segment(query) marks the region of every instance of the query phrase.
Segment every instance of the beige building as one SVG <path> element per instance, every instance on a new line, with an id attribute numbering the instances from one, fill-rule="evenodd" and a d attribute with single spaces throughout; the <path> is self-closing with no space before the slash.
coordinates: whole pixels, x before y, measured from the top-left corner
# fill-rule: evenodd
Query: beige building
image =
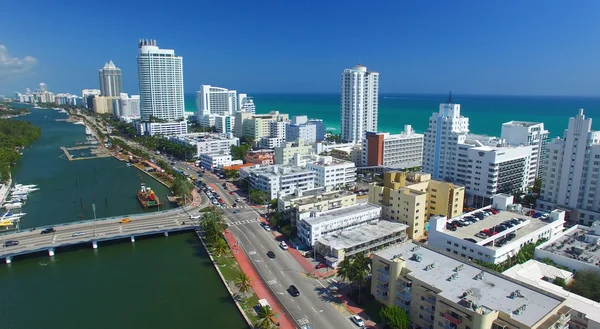
<path id="1" fill-rule="evenodd" d="M 425 226 L 430 217 L 436 215 L 441 215 L 454 217 L 462 213 L 464 197 L 464 187 L 441 181 L 431 180 L 431 174 L 416 172 L 409 173 L 397 171 L 384 173 L 384 182 L 380 184 L 373 184 L 369 189 L 369 202 L 381 205 L 383 209 L 382 214 L 383 219 L 399 221 L 409 226 L 408 233 L 412 239 L 423 239 L 426 235 Z"/>
<path id="2" fill-rule="evenodd" d="M 297 218 L 298 213 L 302 213 L 314 209 L 318 211 L 323 211 L 356 205 L 356 194 L 348 191 L 327 191 L 323 187 L 311 190 L 305 191 L 298 190 L 293 194 L 285 195 L 278 198 L 278 212 L 282 214 L 284 218 L 289 219 L 294 225 Z"/>
<path id="3" fill-rule="evenodd" d="M 408 312 L 413 329 L 523 329 L 527 328 L 544 329 L 568 329 L 572 311 L 566 304 L 564 298 L 480 267 L 473 266 L 431 249 L 409 242 L 373 254 L 371 292 L 378 301 L 386 305 L 398 305 Z"/>
<path id="4" fill-rule="evenodd" d="M 113 114 L 115 113 L 114 108 L 115 104 L 119 99 L 119 97 L 113 97 L 95 96 L 93 99 L 93 108 L 95 113 L 98 114 Z"/>
<path id="5" fill-rule="evenodd" d="M 289 142 L 279 147 L 275 147 L 275 164 L 284 165 L 288 165 L 292 163 L 294 158 L 294 154 L 306 155 L 310 154 L 314 151 L 312 145 L 305 145 L 302 139 L 299 139 L 295 142 Z"/>
<path id="6" fill-rule="evenodd" d="M 285 122 L 289 121 L 289 115 L 280 113 L 277 111 L 272 111 L 268 114 L 253 114 L 250 112 L 237 112 L 235 117 L 236 127 L 235 129 L 236 137 L 242 138 L 240 137 L 252 138 L 257 141 L 264 137 L 272 137 L 273 126 L 271 122 Z M 285 134 L 278 137 L 285 139 Z"/>

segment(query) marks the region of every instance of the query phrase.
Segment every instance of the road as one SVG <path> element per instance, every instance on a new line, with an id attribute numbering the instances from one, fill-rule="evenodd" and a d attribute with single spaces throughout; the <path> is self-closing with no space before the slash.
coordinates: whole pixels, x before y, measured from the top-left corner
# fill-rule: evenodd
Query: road
<path id="1" fill-rule="evenodd" d="M 284 307 L 290 317 L 299 325 L 310 324 L 313 329 L 330 328 L 358 328 L 349 320 L 350 312 L 334 307 L 330 290 L 336 284 L 330 280 L 320 280 L 308 277 L 297 262 L 288 252 L 281 249 L 273 234 L 264 230 L 260 225 L 258 218 L 258 213 L 244 202 L 236 202 L 237 194 L 230 195 L 228 190 L 222 188 L 223 181 L 210 174 L 205 174 L 202 180 L 214 188 L 214 189 L 229 206 L 223 210 L 229 225 L 229 229 L 235 236 L 248 257 L 254 264 L 261 278 Z M 193 176 L 197 176 L 197 168 L 185 163 L 177 163 L 176 167 Z M 300 296 L 292 297 L 287 291 L 288 287 L 293 284 L 300 290 Z M 273 251 L 276 256 L 273 260 L 266 255 L 268 251 Z M 233 203 L 237 203 L 237 208 L 230 207 Z M 232 213 L 236 209 L 240 211 L 236 214 Z"/>
<path id="2" fill-rule="evenodd" d="M 56 233 L 41 234 L 41 228 L 32 231 L 26 230 L 12 234 L 0 235 L 0 257 L 30 252 L 34 252 L 56 247 L 95 241 L 111 240 L 117 237 L 126 237 L 168 230 L 176 230 L 190 228 L 198 224 L 190 220 L 188 212 L 197 212 L 198 206 L 184 210 L 180 209 L 157 213 L 150 213 L 141 215 L 129 216 L 130 223 L 119 223 L 123 217 L 93 221 L 80 222 L 55 226 Z M 4 241 L 13 240 L 20 242 L 15 246 L 4 247 Z M 72 235 L 79 232 L 77 236 Z"/>

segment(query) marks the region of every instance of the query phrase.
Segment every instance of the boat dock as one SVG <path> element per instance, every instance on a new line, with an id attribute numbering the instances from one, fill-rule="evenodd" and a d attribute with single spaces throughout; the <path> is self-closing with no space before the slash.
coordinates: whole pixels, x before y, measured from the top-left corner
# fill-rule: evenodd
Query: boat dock
<path id="1" fill-rule="evenodd" d="M 69 161 L 80 160 L 92 159 L 108 157 L 112 156 L 109 150 L 103 148 L 96 145 L 83 145 L 79 146 L 71 147 L 68 148 L 63 146 L 61 149 L 65 154 Z M 72 155 L 70 151 L 84 150 L 89 149 L 90 153 L 90 156 L 77 157 Z"/>

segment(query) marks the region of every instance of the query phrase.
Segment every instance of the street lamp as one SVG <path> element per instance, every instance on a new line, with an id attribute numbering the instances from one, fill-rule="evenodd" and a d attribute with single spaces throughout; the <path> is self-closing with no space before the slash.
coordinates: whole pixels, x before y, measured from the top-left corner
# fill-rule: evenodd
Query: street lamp
<path id="1" fill-rule="evenodd" d="M 315 320 L 316 316 L 320 313 L 323 313 L 323 309 L 322 309 L 318 311 L 315 311 L 314 316 L 313 314 L 312 328 L 315 329 L 316 325 L 315 324 Z"/>
<path id="2" fill-rule="evenodd" d="M 96 210 L 95 203 L 93 203 L 92 206 L 94 216 L 93 227 L 93 237 L 95 237 L 96 236 L 95 231 L 96 215 Z"/>

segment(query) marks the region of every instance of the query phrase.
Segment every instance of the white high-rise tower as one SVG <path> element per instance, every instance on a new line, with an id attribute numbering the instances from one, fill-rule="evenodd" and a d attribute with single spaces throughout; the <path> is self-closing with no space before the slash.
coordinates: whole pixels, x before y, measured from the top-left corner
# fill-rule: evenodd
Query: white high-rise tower
<path id="1" fill-rule="evenodd" d="M 200 91 L 197 91 L 197 95 L 196 100 L 198 115 L 203 116 L 211 114 L 224 116 L 234 114 L 237 110 L 238 103 L 237 96 L 237 92 L 234 90 L 229 90 L 225 88 L 217 87 L 209 85 L 202 85 Z"/>
<path id="2" fill-rule="evenodd" d="M 105 63 L 104 67 L 99 70 L 99 74 L 101 95 L 107 97 L 119 97 L 122 90 L 121 70 L 111 61 L 109 63 Z"/>
<path id="3" fill-rule="evenodd" d="M 149 121 L 151 116 L 162 120 L 173 121 L 184 118 L 184 93 L 183 80 L 182 57 L 175 55 L 175 51 L 171 49 L 160 49 L 156 44 L 156 40 L 140 40 L 138 44 L 139 48 L 138 58 L 137 56 L 138 68 L 139 86 L 141 105 L 141 119 L 144 121 Z"/>
<path id="4" fill-rule="evenodd" d="M 364 138 L 367 131 L 376 132 L 378 127 L 378 101 L 379 73 L 375 72 L 368 72 L 366 67 L 360 64 L 358 64 L 351 69 L 345 69 L 342 75 L 341 88 L 341 139 L 346 142 L 351 142 L 358 143 Z"/>

